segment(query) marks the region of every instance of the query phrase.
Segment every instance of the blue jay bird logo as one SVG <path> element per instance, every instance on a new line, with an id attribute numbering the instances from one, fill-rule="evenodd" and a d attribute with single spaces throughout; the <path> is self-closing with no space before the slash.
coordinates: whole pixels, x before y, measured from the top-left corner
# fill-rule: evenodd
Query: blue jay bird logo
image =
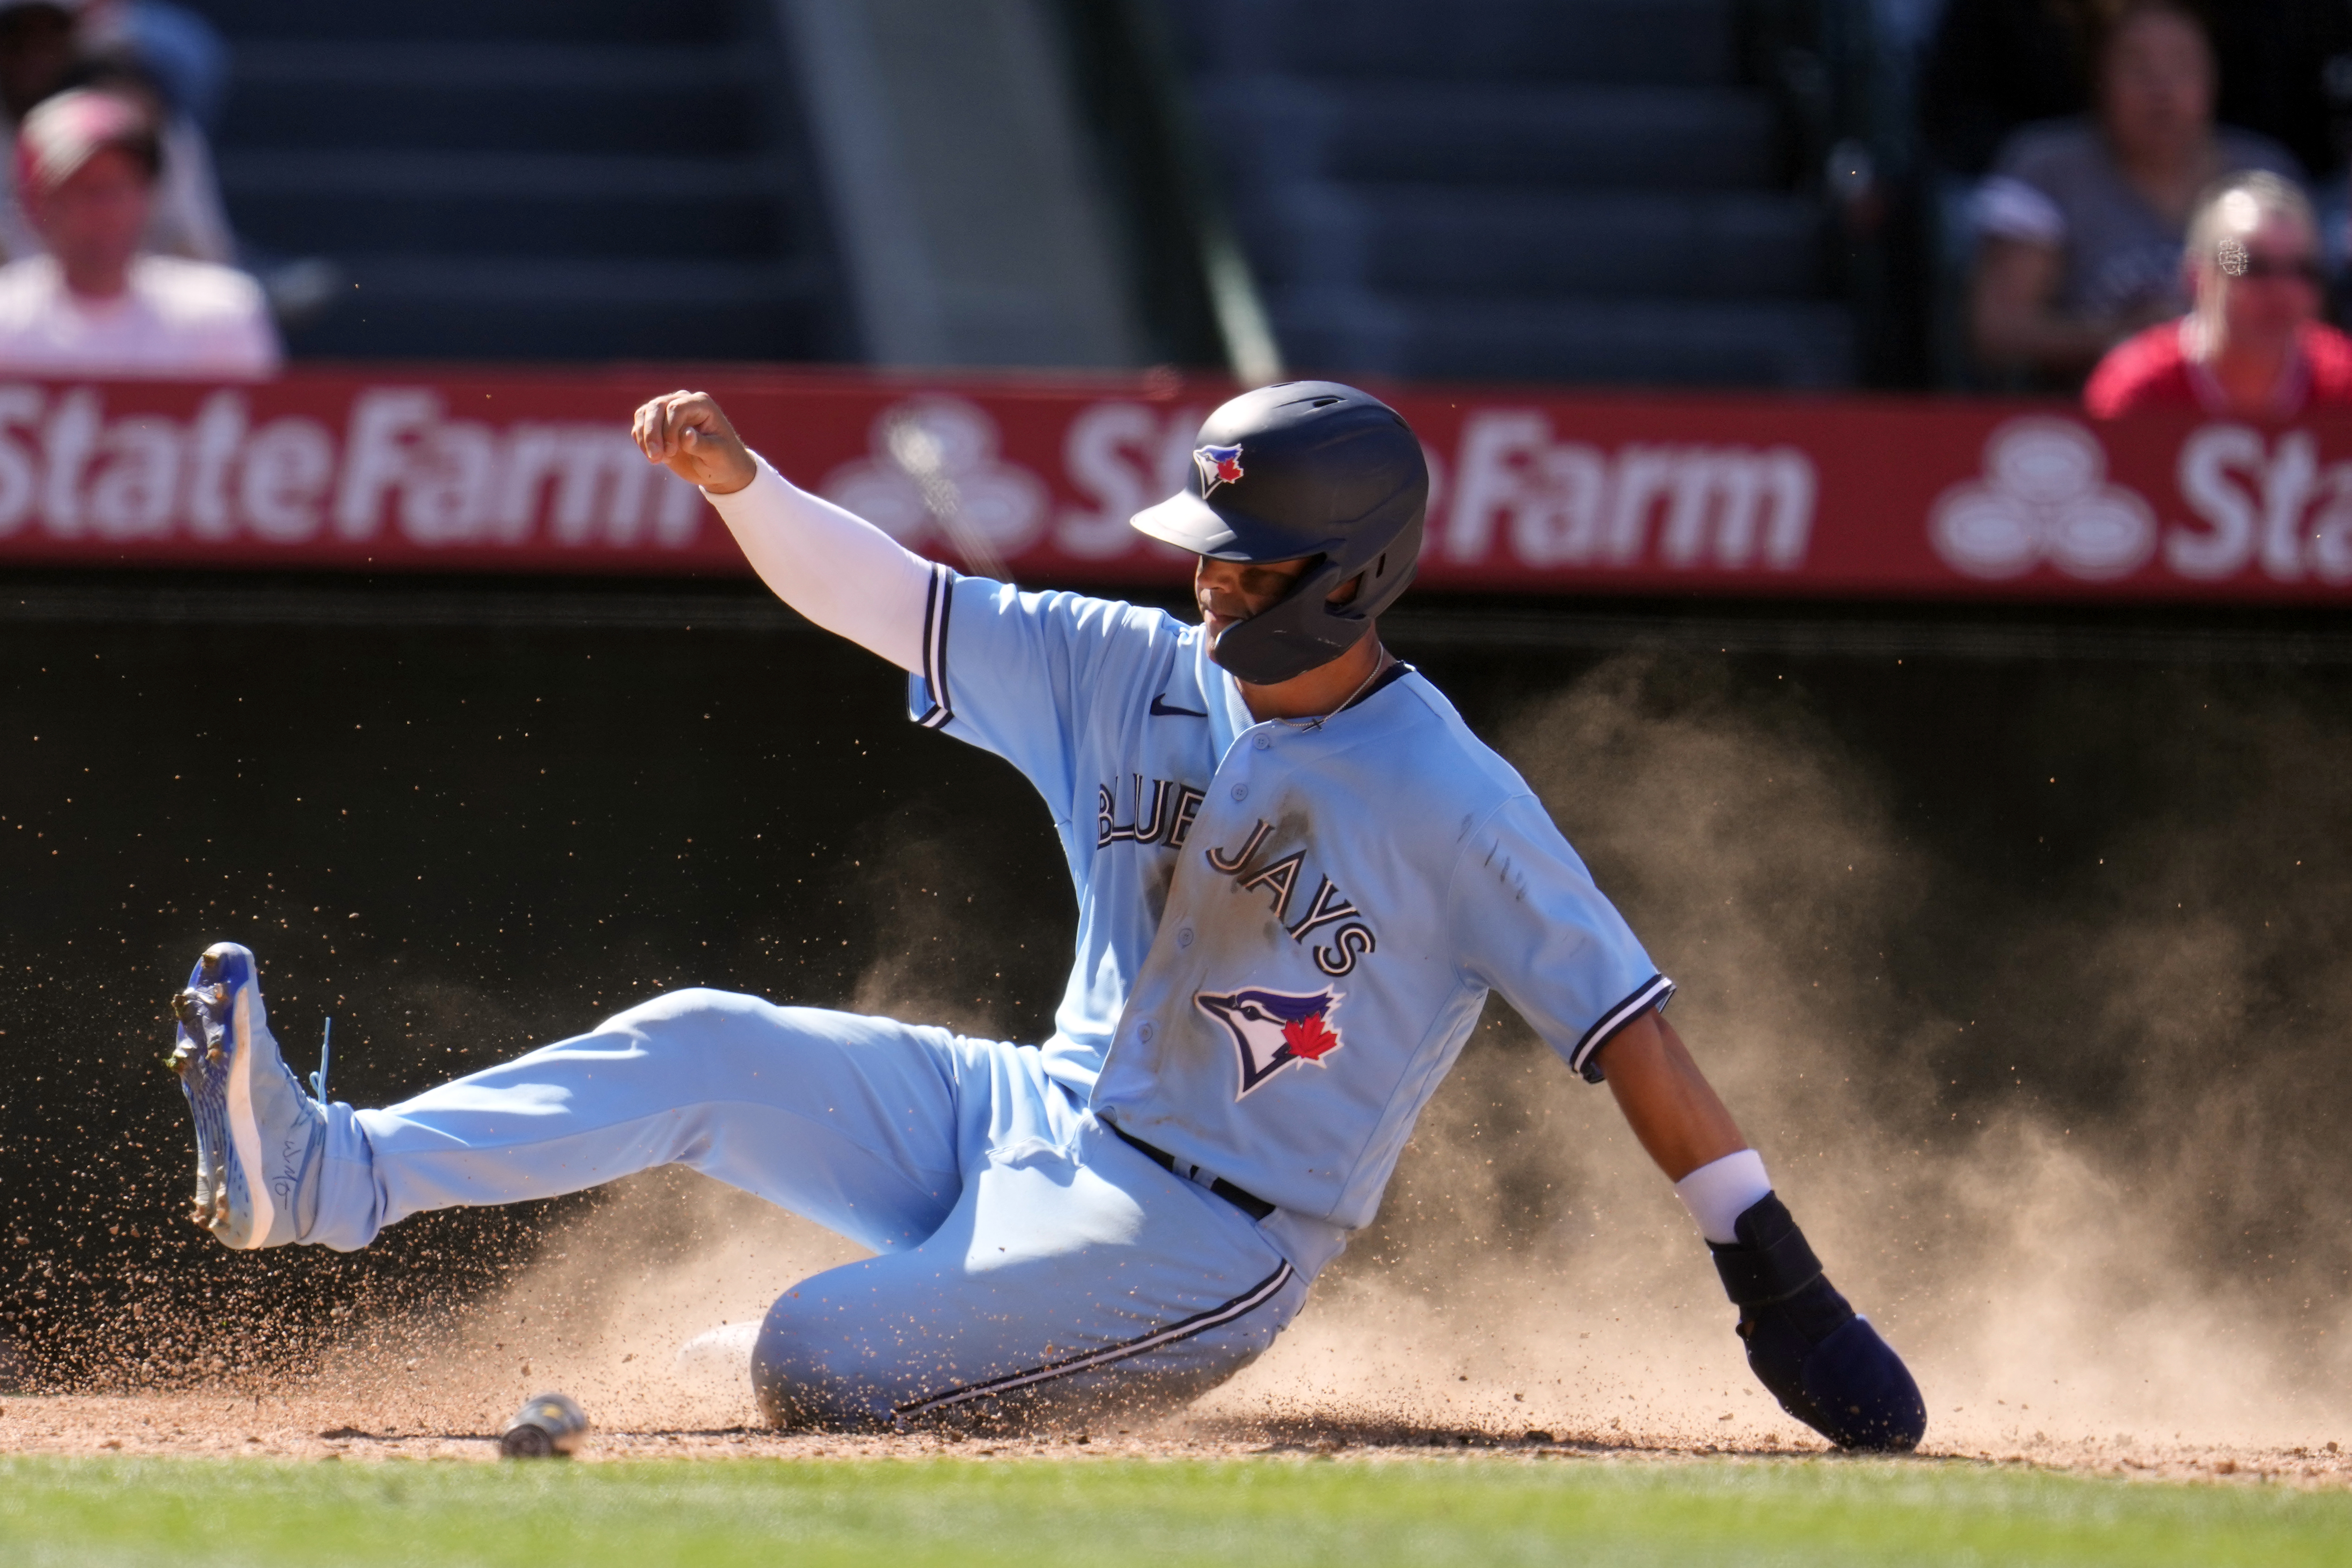
<path id="1" fill-rule="evenodd" d="M 1329 1017 L 1343 998 L 1328 988 L 1309 995 L 1251 988 L 1226 994 L 1195 993 L 1195 1006 L 1225 1027 L 1236 1049 L 1240 1066 L 1239 1101 L 1291 1061 L 1307 1061 L 1323 1067 L 1327 1055 L 1345 1044 L 1339 1032 L 1329 1025 Z"/>
<path id="2" fill-rule="evenodd" d="M 1244 476 L 1240 460 L 1242 450 L 1240 445 L 1225 446 L 1210 446 L 1196 448 L 1193 457 L 1202 477 L 1203 497 L 1220 485 L 1235 483 Z"/>

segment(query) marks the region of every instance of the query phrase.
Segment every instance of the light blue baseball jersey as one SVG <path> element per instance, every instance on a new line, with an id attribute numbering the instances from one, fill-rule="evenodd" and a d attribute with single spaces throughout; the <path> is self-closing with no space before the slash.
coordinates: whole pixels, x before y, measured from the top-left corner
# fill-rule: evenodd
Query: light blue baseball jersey
<path id="1" fill-rule="evenodd" d="M 1591 1058 L 1615 1030 L 1673 991 L 1517 773 L 1475 737 L 1433 685 L 1409 672 L 1318 725 L 1253 721 L 1232 676 L 1208 657 L 1204 632 L 1161 612 L 1064 592 L 1034 593 L 936 568 L 910 703 L 916 719 L 1004 757 L 1031 780 L 1051 807 L 1078 898 L 1076 959 L 1045 1052 L 1047 1071 L 1124 1131 L 1283 1208 L 1352 1229 L 1369 1222 L 1415 1120 L 1473 1030 L 1489 990 L 1498 990 L 1572 1066 L 1597 1079 Z"/>

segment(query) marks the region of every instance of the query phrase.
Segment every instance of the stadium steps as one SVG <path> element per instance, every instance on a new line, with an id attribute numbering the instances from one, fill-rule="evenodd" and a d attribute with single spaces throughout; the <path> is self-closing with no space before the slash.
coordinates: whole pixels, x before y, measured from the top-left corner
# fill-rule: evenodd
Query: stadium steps
<path id="1" fill-rule="evenodd" d="M 223 189 L 240 235 L 264 255 L 326 255 L 345 275 L 334 307 L 292 335 L 297 353 L 343 358 L 592 360 L 643 356 L 792 359 L 840 357 L 838 296 L 820 207 L 807 177 L 771 7 L 751 3 L 682 9 L 641 0 L 482 0 L 470 4 L 342 0 L 330 7 L 268 0 L 208 0 L 205 10 L 235 46 L 231 96 L 215 146 Z"/>
<path id="2" fill-rule="evenodd" d="M 1829 386 L 1852 380 L 1853 329 L 1848 310 L 1830 296 L 1819 205 L 1785 189 L 1780 116 L 1767 95 L 1740 82 L 1737 0 L 1167 0 L 1173 32 L 1187 57 L 1192 107 L 1290 363 L 1342 373 L 1662 384 Z"/>

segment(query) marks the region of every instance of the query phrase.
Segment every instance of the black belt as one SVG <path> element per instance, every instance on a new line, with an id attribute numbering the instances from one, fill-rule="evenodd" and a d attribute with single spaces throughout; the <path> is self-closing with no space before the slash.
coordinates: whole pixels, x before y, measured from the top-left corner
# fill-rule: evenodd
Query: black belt
<path id="1" fill-rule="evenodd" d="M 1275 1211 L 1276 1206 L 1220 1177 L 1207 1184 L 1209 1190 L 1247 1214 L 1255 1220 L 1262 1221 Z M 1173 1155 L 1129 1134 L 1106 1118 L 1102 1124 L 1124 1141 L 1172 1174 L 1177 1174 L 1177 1162 Z"/>

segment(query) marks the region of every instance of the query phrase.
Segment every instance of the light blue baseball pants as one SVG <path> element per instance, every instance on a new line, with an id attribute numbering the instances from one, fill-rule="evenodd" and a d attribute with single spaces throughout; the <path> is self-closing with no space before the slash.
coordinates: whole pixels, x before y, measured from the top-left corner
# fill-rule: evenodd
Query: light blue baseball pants
<path id="1" fill-rule="evenodd" d="M 1042 1068 L 1037 1049 L 959 1037 L 945 1030 L 695 988 L 658 997 L 572 1037 L 380 1111 L 333 1107 L 316 1213 L 300 1239 L 349 1250 L 410 1213 L 455 1206 L 499 1204 L 573 1192 L 663 1165 L 681 1164 L 782 1206 L 874 1249 L 879 1256 L 819 1274 L 783 1294 L 769 1311 L 753 1352 L 752 1378 L 764 1411 L 778 1425 L 869 1428 L 925 1421 L 1068 1421 L 1114 1407 L 1145 1414 L 1203 1393 L 1256 1358 L 1304 1303 L 1308 1280 L 1248 1215 L 1125 1145 Z"/>

